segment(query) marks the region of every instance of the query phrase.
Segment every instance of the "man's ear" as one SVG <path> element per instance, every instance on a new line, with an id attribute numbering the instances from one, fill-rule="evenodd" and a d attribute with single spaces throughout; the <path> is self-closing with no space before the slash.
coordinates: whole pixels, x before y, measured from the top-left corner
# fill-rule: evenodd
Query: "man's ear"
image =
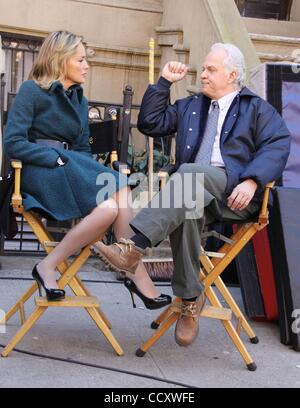
<path id="1" fill-rule="evenodd" d="M 232 71 L 229 75 L 229 83 L 231 84 L 235 82 L 237 77 L 237 73 L 236 71 Z"/>

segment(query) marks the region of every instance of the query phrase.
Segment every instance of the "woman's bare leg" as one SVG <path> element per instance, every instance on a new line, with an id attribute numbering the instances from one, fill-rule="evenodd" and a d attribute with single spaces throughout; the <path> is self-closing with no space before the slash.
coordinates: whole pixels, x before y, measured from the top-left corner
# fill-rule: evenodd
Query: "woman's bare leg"
<path id="1" fill-rule="evenodd" d="M 131 206 L 127 205 L 129 196 L 131 195 L 130 189 L 126 187 L 117 192 L 112 196 L 117 203 L 119 208 L 117 217 L 113 224 L 114 231 L 117 241 L 121 238 L 128 238 L 133 237 L 134 233 L 129 224 L 132 218 L 133 218 Z M 129 273 L 125 275 L 134 281 L 134 282 L 144 295 L 151 298 L 154 298 L 160 295 L 160 293 L 154 285 L 145 268 L 142 261 L 140 261 L 139 265 L 134 275 Z"/>
<path id="2" fill-rule="evenodd" d="M 111 197 L 97 207 L 87 216 L 83 219 L 68 232 L 60 243 L 56 246 L 54 250 L 41 261 L 38 266 L 38 272 L 43 279 L 46 287 L 55 289 L 58 288 L 56 280 L 56 275 L 55 268 L 70 256 L 86 245 L 94 241 L 103 234 L 114 221 L 116 219 L 118 212 L 117 204 Z"/>

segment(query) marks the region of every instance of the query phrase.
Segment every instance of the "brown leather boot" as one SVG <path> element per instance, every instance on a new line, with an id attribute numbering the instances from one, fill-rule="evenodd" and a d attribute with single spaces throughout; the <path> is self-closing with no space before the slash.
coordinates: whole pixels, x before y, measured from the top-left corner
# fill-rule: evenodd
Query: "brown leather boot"
<path id="1" fill-rule="evenodd" d="M 177 344 L 183 347 L 186 347 L 192 344 L 196 338 L 198 334 L 199 328 L 199 315 L 203 308 L 205 303 L 206 297 L 203 292 L 196 301 L 190 301 L 182 300 L 180 317 L 177 321 L 175 329 L 175 340 Z"/>
<path id="2" fill-rule="evenodd" d="M 136 247 L 133 241 L 121 238 L 119 242 L 108 246 L 99 241 L 96 244 L 92 245 L 92 248 L 100 258 L 102 260 L 114 270 L 121 272 L 128 272 L 134 274 L 140 260 L 145 251 Z"/>

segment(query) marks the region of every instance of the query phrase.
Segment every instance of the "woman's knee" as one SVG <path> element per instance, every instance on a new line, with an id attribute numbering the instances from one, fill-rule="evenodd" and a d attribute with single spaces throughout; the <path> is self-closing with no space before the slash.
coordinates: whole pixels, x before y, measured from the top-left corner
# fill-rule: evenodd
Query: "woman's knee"
<path id="1" fill-rule="evenodd" d="M 109 198 L 103 202 L 97 207 L 97 211 L 100 213 L 104 213 L 102 212 L 104 211 L 111 214 L 112 217 L 116 218 L 118 214 L 118 207 L 117 203 L 113 198 Z"/>

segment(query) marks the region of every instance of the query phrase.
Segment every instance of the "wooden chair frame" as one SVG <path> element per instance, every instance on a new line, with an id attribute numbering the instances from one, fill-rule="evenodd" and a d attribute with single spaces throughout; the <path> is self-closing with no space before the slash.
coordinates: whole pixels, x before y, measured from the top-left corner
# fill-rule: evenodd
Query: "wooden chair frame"
<path id="1" fill-rule="evenodd" d="M 36 308 L 26 320 L 24 305 L 31 296 L 35 293 L 38 288 L 37 283 L 33 283 L 9 310 L 1 323 L 6 322 L 19 310 L 22 325 L 3 350 L 1 354 L 4 358 L 11 352 L 30 329 L 49 307 L 84 307 L 99 329 L 103 334 L 114 350 L 119 357 L 124 354 L 121 347 L 113 335 L 111 329 L 111 324 L 101 309 L 100 304 L 97 298 L 93 297 L 80 279 L 76 275 L 91 254 L 90 245 L 86 245 L 70 264 L 66 261 L 57 267 L 61 275 L 57 285 L 62 289 L 69 285 L 75 296 L 67 296 L 64 300 L 48 302 L 45 297 L 35 297 Z M 51 252 L 56 244 L 38 216 L 34 213 L 25 211 L 22 202 L 22 197 L 20 191 L 20 186 L 22 163 L 13 159 L 12 166 L 15 170 L 15 181 L 14 192 L 12 198 L 12 205 L 15 212 L 22 215 L 29 224 L 40 243 L 47 253 Z"/>
<path id="2" fill-rule="evenodd" d="M 256 233 L 266 227 L 269 222 L 267 207 L 270 189 L 274 186 L 274 183 L 269 183 L 265 188 L 262 206 L 257 221 L 241 224 L 236 232 L 230 238 L 231 243 L 227 242 L 219 249 L 216 257 L 210 256 L 215 254 L 205 253 L 201 247 L 201 257 L 200 255 L 201 268 L 199 274 L 199 278 L 203 283 L 205 293 L 210 304 L 205 306 L 200 314 L 201 317 L 206 317 L 220 320 L 236 348 L 238 350 L 250 371 L 255 371 L 257 367 L 247 350 L 240 336 L 242 329 L 248 336 L 252 344 L 256 344 L 259 341 L 257 337 L 222 280 L 220 276 L 225 269 L 240 252 Z M 176 298 L 171 305 L 166 308 L 151 325 L 151 328 L 157 330 L 136 352 L 137 357 L 143 357 L 146 353 L 164 334 L 179 318 L 181 309 L 181 298 Z M 223 307 L 212 286 L 216 287 L 228 306 L 228 308 Z M 237 322 L 237 327 L 235 328 L 231 320 L 234 315 Z"/>

